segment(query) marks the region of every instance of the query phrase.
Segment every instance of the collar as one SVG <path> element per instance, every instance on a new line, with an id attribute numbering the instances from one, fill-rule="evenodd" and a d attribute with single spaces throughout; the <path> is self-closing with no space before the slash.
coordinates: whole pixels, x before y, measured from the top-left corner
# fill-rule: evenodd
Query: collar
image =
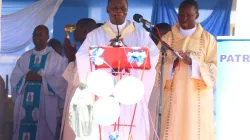
<path id="1" fill-rule="evenodd" d="M 193 34 L 196 30 L 196 24 L 195 27 L 191 29 L 182 29 L 180 26 L 179 31 L 182 37 L 185 37 L 193 35 Z"/>
<path id="2" fill-rule="evenodd" d="M 126 21 L 121 25 L 118 25 L 118 27 L 120 33 L 124 30 L 129 23 L 128 20 L 124 20 Z M 118 33 L 117 26 L 117 25 L 113 24 L 112 24 L 110 20 L 108 20 L 108 24 L 111 29 L 113 32 Z"/>
<path id="3" fill-rule="evenodd" d="M 47 47 L 40 51 L 36 51 L 35 49 L 32 50 L 32 54 L 37 55 L 43 55 L 49 52 L 49 48 L 51 48 L 47 46 Z"/>
<path id="4" fill-rule="evenodd" d="M 200 39 L 201 35 L 202 34 L 204 30 L 202 26 L 198 23 L 196 24 L 196 28 L 194 32 L 189 36 L 186 37 L 191 37 L 195 39 Z M 182 36 L 180 32 L 180 27 L 179 23 L 176 23 L 172 28 L 172 32 L 176 39 L 178 40 L 184 38 L 186 38 Z"/>
<path id="5" fill-rule="evenodd" d="M 127 19 L 126 24 L 127 24 L 123 30 L 121 31 L 120 32 L 121 38 L 126 38 L 126 36 L 132 33 L 136 30 L 136 28 L 133 22 L 128 20 Z M 117 33 L 113 31 L 108 22 L 108 21 L 102 26 L 101 27 L 105 33 L 106 32 L 111 38 L 115 38 L 117 35 Z M 114 31 L 117 31 L 117 27 L 116 30 Z"/>

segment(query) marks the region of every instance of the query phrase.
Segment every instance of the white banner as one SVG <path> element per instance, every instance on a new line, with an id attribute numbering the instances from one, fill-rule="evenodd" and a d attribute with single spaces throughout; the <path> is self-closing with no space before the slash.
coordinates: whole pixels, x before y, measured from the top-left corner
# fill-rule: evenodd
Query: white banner
<path id="1" fill-rule="evenodd" d="M 250 140 L 250 39 L 218 39 L 217 64 L 217 80 L 216 103 L 216 140 Z"/>

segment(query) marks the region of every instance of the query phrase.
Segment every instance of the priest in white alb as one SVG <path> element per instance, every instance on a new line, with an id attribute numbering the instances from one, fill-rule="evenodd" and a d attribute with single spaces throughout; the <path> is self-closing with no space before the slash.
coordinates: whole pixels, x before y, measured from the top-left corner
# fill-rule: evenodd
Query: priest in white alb
<path id="1" fill-rule="evenodd" d="M 110 18 L 105 24 L 91 32 L 87 36 L 86 40 L 84 41 L 76 55 L 78 70 L 80 81 L 85 81 L 88 72 L 90 72 L 90 66 L 88 54 L 88 47 L 92 45 L 107 46 L 109 45 L 111 41 L 115 39 L 118 33 L 117 24 L 121 35 L 122 45 L 130 47 L 148 47 L 150 54 L 151 66 L 150 70 L 145 71 L 143 80 L 142 81 L 144 85 L 145 89 L 145 93 L 143 99 L 138 103 L 137 108 L 135 115 L 135 119 L 133 124 L 131 136 L 129 136 L 129 131 L 131 122 L 133 115 L 134 109 L 134 105 L 121 105 L 120 124 L 121 125 L 119 130 L 120 140 L 128 140 L 128 136 L 129 137 L 134 140 L 149 140 L 149 129 L 150 121 L 148 115 L 148 101 L 150 97 L 153 86 L 156 73 L 155 68 L 158 58 L 159 51 L 157 47 L 151 39 L 148 33 L 144 30 L 140 30 L 136 28 L 133 22 L 126 20 L 126 16 L 128 11 L 128 4 L 127 0 L 109 0 L 107 7 L 107 12 Z M 107 126 L 102 128 L 102 137 L 104 140 L 108 139 L 110 133 L 114 131 L 114 126 Z M 130 71 L 131 75 L 138 77 L 139 80 L 142 74 L 142 70 L 134 70 L 134 69 Z M 110 72 L 112 69 L 105 69 L 105 71 Z M 127 126 L 121 126 L 123 125 L 129 125 Z"/>
<path id="2" fill-rule="evenodd" d="M 49 38 L 49 32 L 47 27 L 43 25 L 39 25 L 34 29 L 33 36 L 33 40 L 35 48 L 31 50 L 26 52 L 19 58 L 13 71 L 10 79 L 11 85 L 12 97 L 14 104 L 14 113 L 13 140 L 57 140 L 59 135 L 60 129 L 61 117 L 65 96 L 67 85 L 66 81 L 63 79 L 62 74 L 65 69 L 65 63 L 62 57 L 53 50 L 53 48 L 47 46 L 47 41 Z"/>

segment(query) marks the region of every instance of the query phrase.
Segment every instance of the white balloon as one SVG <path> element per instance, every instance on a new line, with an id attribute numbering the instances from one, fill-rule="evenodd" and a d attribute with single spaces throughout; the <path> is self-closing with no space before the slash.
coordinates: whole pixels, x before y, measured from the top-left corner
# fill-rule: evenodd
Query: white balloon
<path id="1" fill-rule="evenodd" d="M 112 97 L 105 97 L 97 100 L 94 104 L 93 108 L 94 118 L 94 122 L 95 122 L 100 125 L 105 126 L 109 126 L 115 123 L 118 119 L 120 115 L 120 106 L 118 102 Z"/>
<path id="2" fill-rule="evenodd" d="M 119 80 L 115 87 L 114 92 L 114 96 L 116 100 L 123 104 L 130 105 L 136 104 L 137 103 L 143 98 L 144 94 L 144 86 L 142 82 L 142 81 L 137 78 L 132 76 L 122 78 L 120 81 Z"/>
<path id="3" fill-rule="evenodd" d="M 112 77 L 109 73 L 102 70 L 96 70 L 92 72 L 91 72 L 88 77 L 87 79 L 88 89 L 94 94 L 100 97 L 106 97 L 110 96 L 113 92 L 114 88 L 114 81 Z"/>

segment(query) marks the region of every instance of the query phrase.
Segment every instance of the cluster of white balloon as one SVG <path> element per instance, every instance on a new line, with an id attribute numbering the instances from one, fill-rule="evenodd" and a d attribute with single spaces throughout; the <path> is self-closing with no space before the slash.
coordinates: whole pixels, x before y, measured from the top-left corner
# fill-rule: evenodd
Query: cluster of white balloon
<path id="1" fill-rule="evenodd" d="M 120 107 L 119 103 L 127 105 L 132 105 L 137 103 L 143 98 L 144 94 L 144 86 L 142 82 L 142 81 L 135 77 L 131 76 L 124 77 L 115 84 L 115 82 L 111 75 L 107 72 L 102 70 L 95 70 L 88 75 L 87 82 L 88 90 L 95 95 L 99 97 L 99 98 L 94 104 L 93 108 L 93 112 L 94 122 L 98 123 L 100 125 L 105 126 L 109 126 L 115 123 L 118 119 L 120 115 Z"/>

